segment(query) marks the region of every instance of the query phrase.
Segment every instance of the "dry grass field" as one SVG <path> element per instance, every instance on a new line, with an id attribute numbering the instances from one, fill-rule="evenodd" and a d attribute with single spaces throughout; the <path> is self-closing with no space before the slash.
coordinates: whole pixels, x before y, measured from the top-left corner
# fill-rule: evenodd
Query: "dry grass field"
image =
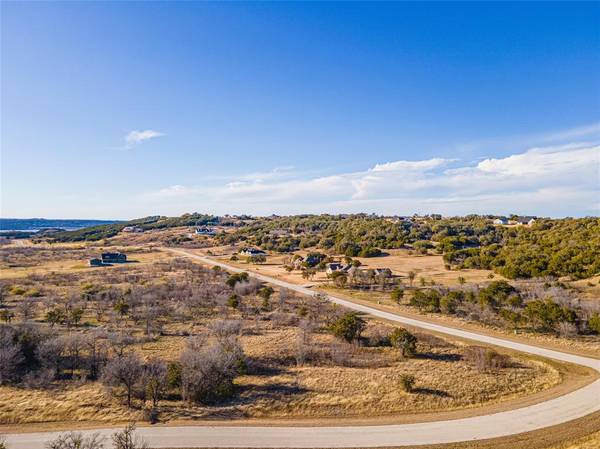
<path id="1" fill-rule="evenodd" d="M 167 361 L 177 361 L 189 336 L 203 334 L 215 322 L 225 319 L 239 320 L 244 325 L 239 340 L 247 359 L 248 370 L 235 378 L 235 396 L 215 404 L 201 404 L 183 401 L 174 394 L 167 394 L 159 403 L 160 418 L 164 422 L 204 419 L 266 418 L 270 419 L 384 416 L 392 416 L 472 409 L 533 397 L 561 384 L 565 373 L 551 364 L 514 355 L 506 366 L 489 371 L 480 369 L 464 358 L 465 344 L 418 333 L 418 352 L 415 357 L 403 358 L 396 349 L 373 344 L 392 331 L 392 326 L 369 319 L 361 343 L 350 344 L 338 340 L 320 324 L 310 332 L 310 358 L 298 363 L 299 337 L 304 334 L 299 325 L 316 305 L 292 294 L 275 291 L 270 305 L 265 309 L 257 295 L 259 285 L 249 284 L 238 291 L 245 307 L 235 310 L 218 301 L 208 309 L 204 305 L 191 315 L 180 311 L 187 300 L 186 292 L 201 288 L 203 284 L 194 284 L 193 263 L 174 259 L 170 254 L 153 252 L 142 248 L 130 254 L 141 262 L 103 268 L 85 268 L 65 270 L 48 270 L 47 266 L 71 253 L 71 259 L 101 251 L 100 247 L 61 246 L 38 249 L 25 257 L 19 250 L 5 256 L 15 265 L 20 261 L 27 261 L 31 274 L 3 280 L 8 289 L 4 305 L 14 312 L 13 325 L 25 320 L 31 325 L 47 327 L 46 312 L 63 301 L 72 301 L 83 292 L 87 302 L 75 299 L 84 312 L 79 323 L 69 328 L 58 325 L 48 330 L 67 333 L 99 331 L 129 333 L 136 340 L 130 348 L 146 360 L 157 356 Z M 7 425 L 75 422 L 86 423 L 117 423 L 132 419 L 143 419 L 144 411 L 139 402 L 133 409 L 126 406 L 121 395 L 112 395 L 100 382 L 68 377 L 43 388 L 20 385 L 0 387 L 0 424 Z M 160 316 L 160 329 L 148 337 L 136 314 L 120 316 L 110 309 L 100 312 L 95 304 L 108 286 L 126 292 L 132 288 L 139 290 L 137 301 L 144 301 L 145 295 L 156 291 L 170 300 L 164 304 L 173 312 Z M 33 308 L 25 318 L 20 303 L 26 300 L 25 295 L 12 294 L 15 286 L 26 291 L 37 289 L 40 293 L 33 301 Z M 413 392 L 404 391 L 401 386 L 402 375 L 412 375 L 416 380 Z M 320 307 L 314 313 L 338 314 L 344 311 Z M 167 291 L 177 292 L 181 288 L 174 298 Z M 209 269 L 203 276 L 212 276 Z"/>
<path id="2" fill-rule="evenodd" d="M 568 338 L 520 329 L 518 336 L 511 330 L 490 324 L 470 321 L 454 316 L 445 314 L 421 312 L 414 308 L 406 305 L 411 294 L 407 292 L 404 303 L 400 306 L 391 299 L 389 292 L 383 292 L 376 289 L 360 290 L 336 287 L 323 271 L 319 271 L 309 280 L 302 277 L 300 269 L 288 273 L 284 268 L 289 255 L 269 254 L 265 263 L 257 264 L 248 263 L 242 258 L 237 261 L 230 261 L 231 257 L 236 251 L 236 247 L 219 247 L 208 250 L 202 249 L 191 251 L 200 254 L 214 254 L 215 259 L 225 262 L 240 268 L 254 271 L 300 285 L 311 286 L 351 299 L 360 301 L 389 310 L 406 314 L 419 315 L 428 319 L 459 327 L 467 326 L 482 332 L 494 332 L 510 338 L 519 337 L 563 350 L 579 352 L 593 356 L 600 356 L 600 337 L 592 335 L 580 335 Z M 413 285 L 418 287 L 424 279 L 426 286 L 431 286 L 433 280 L 435 286 L 457 287 L 461 284 L 484 286 L 493 281 L 501 280 L 501 277 L 489 270 L 446 270 L 441 256 L 433 255 L 424 256 L 413 254 L 406 250 L 389 250 L 389 256 L 369 258 L 358 258 L 362 263 L 361 268 L 390 268 L 395 276 L 402 280 L 405 286 L 409 285 L 408 272 L 413 271 L 416 275 Z M 582 302 L 591 302 L 600 305 L 600 277 L 577 281 L 567 282 L 580 297 Z M 527 285 L 528 281 L 512 281 L 516 285 Z M 297 254 L 306 255 L 307 251 L 298 251 Z"/>
<path id="3" fill-rule="evenodd" d="M 18 246 L 0 246 L 0 280 L 16 279 L 31 276 L 42 276 L 53 273 L 72 273 L 79 272 L 83 274 L 92 270 L 110 270 L 118 267 L 117 265 L 102 267 L 90 268 L 88 262 L 92 258 L 99 257 L 101 252 L 110 251 L 121 251 L 128 255 L 129 264 L 145 264 L 160 260 L 165 260 L 172 257 L 163 252 L 150 248 L 139 246 L 101 246 L 97 244 L 23 244 Z"/>
<path id="4" fill-rule="evenodd" d="M 405 249 L 387 250 L 384 256 L 368 258 L 355 257 L 362 263 L 361 268 L 367 269 L 372 268 L 390 268 L 393 274 L 407 280 L 409 271 L 415 271 L 417 281 L 423 277 L 429 285 L 433 281 L 436 285 L 453 286 L 459 285 L 459 277 L 464 278 L 467 283 L 489 283 L 491 274 L 496 281 L 503 278 L 489 270 L 464 269 L 451 271 L 446 269 L 441 255 L 419 255 Z M 214 248 L 194 250 L 199 254 L 205 255 L 210 251 L 218 259 L 236 266 L 243 268 L 247 267 L 258 271 L 264 274 L 297 283 L 318 285 L 329 282 L 324 272 L 317 272 L 313 279 L 308 282 L 303 279 L 299 270 L 288 273 L 284 268 L 284 264 L 291 256 L 280 254 L 268 254 L 266 263 L 258 264 L 247 264 L 242 256 L 239 261 L 230 261 L 231 256 L 236 253 L 237 247 L 214 247 Z M 303 250 L 294 253 L 303 256 L 309 251 Z"/>

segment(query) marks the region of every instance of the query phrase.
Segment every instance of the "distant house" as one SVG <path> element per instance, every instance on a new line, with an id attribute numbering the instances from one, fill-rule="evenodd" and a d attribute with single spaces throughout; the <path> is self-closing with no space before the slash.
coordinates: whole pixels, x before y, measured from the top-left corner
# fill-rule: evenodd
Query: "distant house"
<path id="1" fill-rule="evenodd" d="M 122 229 L 122 232 L 131 233 L 139 233 L 144 232 L 144 229 L 138 226 L 127 226 Z"/>
<path id="2" fill-rule="evenodd" d="M 536 221 L 536 217 L 532 216 L 521 216 L 509 221 L 511 224 L 526 225 L 531 225 L 535 223 Z"/>
<path id="3" fill-rule="evenodd" d="M 305 259 L 305 262 L 308 267 L 313 267 L 317 265 L 327 257 L 323 254 L 319 253 L 308 253 Z"/>
<path id="4" fill-rule="evenodd" d="M 214 236 L 216 235 L 216 231 L 214 228 L 208 227 L 200 227 L 195 230 L 195 234 L 199 235 Z"/>
<path id="5" fill-rule="evenodd" d="M 326 273 L 329 275 L 335 272 L 341 271 L 343 269 L 343 265 L 340 263 L 328 263 L 326 267 Z"/>
<path id="6" fill-rule="evenodd" d="M 267 254 L 263 251 L 259 249 L 247 247 L 239 251 L 239 254 L 245 256 L 256 256 L 265 255 Z"/>
<path id="7" fill-rule="evenodd" d="M 124 253 L 116 252 L 107 252 L 101 254 L 102 261 L 104 264 L 111 263 L 123 263 L 127 262 L 127 257 Z"/>
<path id="8" fill-rule="evenodd" d="M 504 217 L 499 217 L 494 220 L 493 223 L 497 225 L 507 225 L 509 222 L 508 218 Z"/>
<path id="9" fill-rule="evenodd" d="M 89 266 L 92 267 L 103 266 L 104 264 L 102 260 L 98 258 L 93 258 L 89 260 Z"/>
<path id="10" fill-rule="evenodd" d="M 334 263 L 328 263 L 326 267 L 326 272 L 327 274 L 331 274 L 335 272 L 343 272 L 347 273 L 352 268 L 352 264 L 345 264 L 333 262 Z"/>

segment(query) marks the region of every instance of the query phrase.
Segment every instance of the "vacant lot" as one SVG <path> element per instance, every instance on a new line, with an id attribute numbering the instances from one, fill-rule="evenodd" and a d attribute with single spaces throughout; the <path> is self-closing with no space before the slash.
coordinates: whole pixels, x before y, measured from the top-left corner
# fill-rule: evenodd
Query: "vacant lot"
<path id="1" fill-rule="evenodd" d="M 200 338 L 204 347 L 222 336 L 214 329 L 235 326 L 230 338 L 239 343 L 244 355 L 244 368 L 235 374 L 232 393 L 212 401 L 183 400 L 177 386 L 167 387 L 154 410 L 162 421 L 197 419 L 363 417 L 468 409 L 515 400 L 526 395 L 539 394 L 563 381 L 560 367 L 517 356 L 502 359 L 502 364 L 484 369 L 466 355 L 469 349 L 462 343 L 416 333 L 416 353 L 405 357 L 388 339 L 395 328 L 366 318 L 358 336 L 347 342 L 333 335 L 329 327 L 346 313 L 328 303 L 296 296 L 284 290 L 265 293 L 264 286 L 250 279 L 230 284 L 228 274 L 165 255 L 147 263 L 127 264 L 106 269 L 84 269 L 25 276 L 6 284 L 3 310 L 13 315 L 1 330 L 48 344 L 65 344 L 53 360 L 53 375 L 41 369 L 47 361 L 38 358 L 39 349 L 30 349 L 31 366 L 15 366 L 22 374 L 11 378 L 1 387 L 0 424 L 57 423 L 68 421 L 117 423 L 129 419 L 146 419 L 150 405 L 142 390 L 135 390 L 131 408 L 127 406 L 123 388 L 106 385 L 93 373 L 105 363 L 128 353 L 139 355 L 142 362 L 157 359 L 176 365 L 191 339 Z M 409 391 L 403 384 L 406 378 L 414 379 Z"/>

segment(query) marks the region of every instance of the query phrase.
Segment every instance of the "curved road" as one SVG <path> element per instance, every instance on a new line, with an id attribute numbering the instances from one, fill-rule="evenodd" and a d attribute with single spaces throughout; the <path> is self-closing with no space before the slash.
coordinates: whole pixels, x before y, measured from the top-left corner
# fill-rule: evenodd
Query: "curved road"
<path id="1" fill-rule="evenodd" d="M 312 448 L 367 447 L 436 444 L 496 438 L 535 430 L 567 422 L 600 410 L 600 378 L 578 390 L 545 402 L 513 410 L 493 414 L 446 421 L 374 426 L 292 427 L 192 426 L 170 427 L 143 427 L 138 429 L 138 433 L 145 437 L 152 447 L 186 448 L 195 447 Z M 395 322 L 494 345 L 535 355 L 588 367 L 600 372 L 600 360 L 570 354 L 457 329 L 397 315 L 328 295 L 329 300 L 344 307 Z M 10 449 L 42 449 L 45 442 L 57 436 L 59 432 L 12 434 L 5 435 Z M 314 291 L 294 284 L 253 272 L 248 274 L 260 280 L 310 296 L 315 295 Z M 218 266 L 233 272 L 246 271 L 218 261 L 182 250 L 170 249 L 174 253 L 195 259 L 209 265 Z M 98 432 L 108 436 L 115 429 L 101 429 L 87 432 Z"/>

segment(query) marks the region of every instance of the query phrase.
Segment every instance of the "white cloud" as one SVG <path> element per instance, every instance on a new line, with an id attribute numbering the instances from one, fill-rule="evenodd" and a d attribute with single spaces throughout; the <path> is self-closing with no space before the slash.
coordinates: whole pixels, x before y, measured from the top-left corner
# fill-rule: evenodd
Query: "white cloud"
<path id="1" fill-rule="evenodd" d="M 461 163 L 457 160 L 438 158 L 414 161 L 398 160 L 375 165 L 362 171 L 312 177 L 277 169 L 263 173 L 240 176 L 225 183 L 196 187 L 172 186 L 151 194 L 153 200 L 168 200 L 169 205 L 187 210 L 196 208 L 221 213 L 241 213 L 268 214 L 272 213 L 369 212 L 393 214 L 406 214 L 416 212 L 437 212 L 447 214 L 486 213 L 528 213 L 540 215 L 582 215 L 595 213 L 600 197 L 600 145 L 588 143 L 576 143 L 551 147 L 537 147 L 502 158 L 488 158 L 475 163 Z"/>
<path id="2" fill-rule="evenodd" d="M 131 130 L 125 137 L 125 144 L 124 149 L 130 149 L 139 144 L 145 141 L 166 135 L 158 131 L 152 130 L 143 130 L 145 131 Z"/>
<path id="3" fill-rule="evenodd" d="M 156 191 L 156 196 L 164 198 L 179 197 L 192 195 L 199 192 L 197 189 L 191 188 L 181 185 L 175 185 L 161 189 L 157 193 Z"/>
<path id="4" fill-rule="evenodd" d="M 374 172 L 391 171 L 424 171 L 433 169 L 449 163 L 450 162 L 454 161 L 454 159 L 433 158 L 433 159 L 414 161 L 397 161 L 380 164 L 377 164 L 370 170 Z"/>

